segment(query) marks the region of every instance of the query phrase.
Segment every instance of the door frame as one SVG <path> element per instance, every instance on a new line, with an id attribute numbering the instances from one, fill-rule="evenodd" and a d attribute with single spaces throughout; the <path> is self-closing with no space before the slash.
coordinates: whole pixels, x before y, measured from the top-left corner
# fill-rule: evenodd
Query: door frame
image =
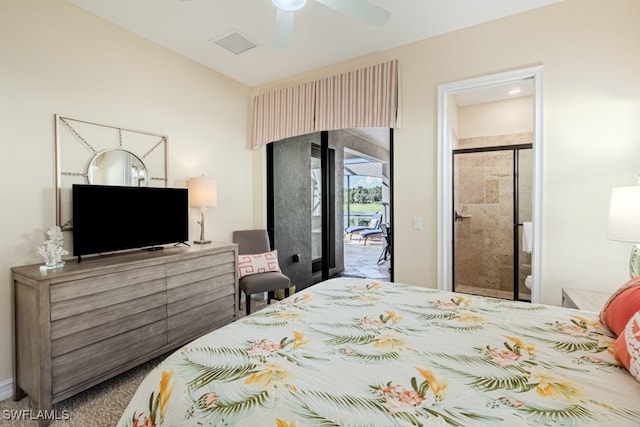
<path id="1" fill-rule="evenodd" d="M 533 149 L 534 153 L 532 223 L 533 245 L 531 270 L 533 282 L 531 292 L 533 304 L 542 301 L 541 253 L 542 241 L 541 237 L 542 203 L 542 88 L 543 66 L 535 66 L 516 70 L 438 85 L 437 152 L 438 150 L 437 221 L 438 226 L 437 233 L 437 264 L 438 268 L 437 277 L 438 289 L 451 291 L 453 286 L 452 280 L 453 272 L 452 256 L 453 236 L 453 190 L 452 185 L 453 167 L 451 122 L 448 112 L 449 106 L 449 96 L 471 90 L 533 78 L 534 86 L 534 117 L 533 132 L 534 136 Z"/>

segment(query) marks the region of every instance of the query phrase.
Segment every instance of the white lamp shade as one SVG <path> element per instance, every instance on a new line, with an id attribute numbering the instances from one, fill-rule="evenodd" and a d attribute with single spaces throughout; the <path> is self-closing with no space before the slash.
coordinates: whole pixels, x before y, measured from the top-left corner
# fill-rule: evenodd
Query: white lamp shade
<path id="1" fill-rule="evenodd" d="M 607 237 L 611 240 L 631 242 L 640 242 L 640 185 L 635 186 L 621 187 L 612 190 L 609 214 L 608 231 Z"/>
<path id="2" fill-rule="evenodd" d="M 189 178 L 187 183 L 188 191 L 189 205 L 193 207 L 215 207 L 217 204 L 217 185 L 216 180 L 202 176 L 200 177 Z"/>

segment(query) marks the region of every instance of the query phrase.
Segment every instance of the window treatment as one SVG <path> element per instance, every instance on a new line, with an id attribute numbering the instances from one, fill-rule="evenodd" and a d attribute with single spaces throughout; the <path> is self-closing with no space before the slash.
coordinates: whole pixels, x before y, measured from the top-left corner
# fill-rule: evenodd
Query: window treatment
<path id="1" fill-rule="evenodd" d="M 267 143 L 293 136 L 314 132 L 314 116 L 315 82 L 309 82 L 303 84 L 263 94 L 254 98 L 254 140 L 252 146 L 256 149 Z"/>
<path id="2" fill-rule="evenodd" d="M 381 127 L 394 128 L 399 124 L 397 120 L 398 106 L 398 85 L 397 60 L 317 80 L 316 85 L 316 131 L 364 127 Z"/>
<path id="3" fill-rule="evenodd" d="M 254 135 L 252 147 L 256 149 L 267 143 L 290 137 L 318 131 L 365 127 L 379 127 L 396 128 L 400 126 L 398 61 L 395 60 L 379 64 L 259 95 L 254 98 Z"/>

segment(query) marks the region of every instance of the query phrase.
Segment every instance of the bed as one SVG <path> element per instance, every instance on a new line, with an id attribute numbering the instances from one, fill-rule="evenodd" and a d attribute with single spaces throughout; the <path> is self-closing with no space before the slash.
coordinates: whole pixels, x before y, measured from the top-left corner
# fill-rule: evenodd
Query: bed
<path id="1" fill-rule="evenodd" d="M 552 306 L 531 304 L 439 291 L 411 285 L 349 278 L 341 278 L 319 283 L 221 329 L 209 333 L 173 353 L 145 378 L 124 412 L 118 426 L 272 426 L 276 427 L 329 426 L 548 426 L 640 426 L 640 384 L 612 357 L 613 334 L 598 321 L 598 314 Z"/>

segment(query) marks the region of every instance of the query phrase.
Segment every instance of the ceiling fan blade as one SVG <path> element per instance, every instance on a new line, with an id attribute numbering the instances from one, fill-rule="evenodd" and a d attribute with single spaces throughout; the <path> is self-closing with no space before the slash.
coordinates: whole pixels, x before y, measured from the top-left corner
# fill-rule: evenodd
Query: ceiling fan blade
<path id="1" fill-rule="evenodd" d="M 275 49 L 284 50 L 290 47 L 292 43 L 293 35 L 294 12 L 277 9 L 276 18 L 274 42 Z"/>
<path id="2" fill-rule="evenodd" d="M 392 13 L 366 0 L 314 0 L 317 2 L 339 12 L 361 20 L 375 26 L 383 26 L 389 19 Z"/>

